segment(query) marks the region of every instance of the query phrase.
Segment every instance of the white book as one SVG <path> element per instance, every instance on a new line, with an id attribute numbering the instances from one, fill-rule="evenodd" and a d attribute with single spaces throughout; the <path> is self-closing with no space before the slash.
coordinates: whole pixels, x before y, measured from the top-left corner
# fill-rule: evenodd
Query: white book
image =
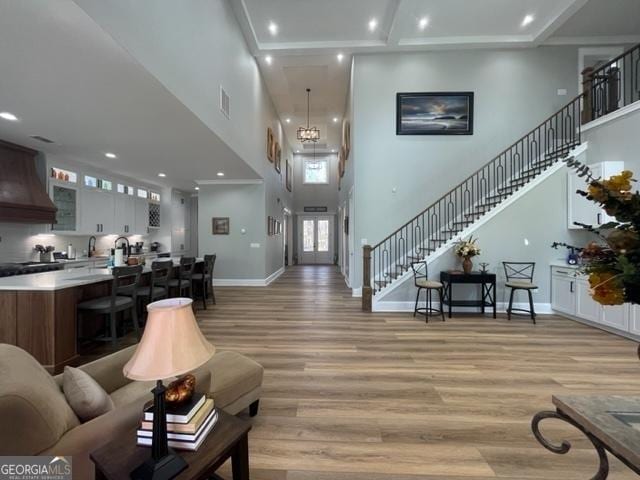
<path id="1" fill-rule="evenodd" d="M 209 427 L 210 423 L 213 423 L 213 426 L 217 422 L 218 414 L 216 410 L 212 410 L 207 417 L 203 423 L 198 431 L 194 434 L 184 433 L 168 432 L 166 437 L 170 440 L 176 440 L 188 442 L 195 442 L 199 439 L 201 432 L 202 432 Z M 146 438 L 151 438 L 153 434 L 152 430 L 137 429 L 137 434 L 139 438 L 148 437 Z"/>
<path id="2" fill-rule="evenodd" d="M 209 421 L 204 427 L 196 440 L 192 442 L 193 441 L 168 440 L 169 447 L 182 450 L 196 451 L 205 440 L 217 421 L 218 415 L 216 411 Z M 151 446 L 153 438 L 137 436 L 137 445 L 142 446 Z"/>

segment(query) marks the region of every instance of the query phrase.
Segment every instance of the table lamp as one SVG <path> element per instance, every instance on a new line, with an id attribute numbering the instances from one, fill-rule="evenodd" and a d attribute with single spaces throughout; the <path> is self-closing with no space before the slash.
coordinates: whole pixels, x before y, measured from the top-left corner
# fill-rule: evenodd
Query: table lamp
<path id="1" fill-rule="evenodd" d="M 192 308 L 192 300 L 187 298 L 172 298 L 151 303 L 147 306 L 148 316 L 143 335 L 132 357 L 123 368 L 124 375 L 132 380 L 157 382 L 152 392 L 154 396 L 153 411 L 152 447 L 152 456 L 130 473 L 133 480 L 162 480 L 172 478 L 187 467 L 186 461 L 168 447 L 165 399 L 165 388 L 162 379 L 181 375 L 191 371 L 202 365 L 213 356 L 215 349 L 204 337 L 197 324 Z"/>

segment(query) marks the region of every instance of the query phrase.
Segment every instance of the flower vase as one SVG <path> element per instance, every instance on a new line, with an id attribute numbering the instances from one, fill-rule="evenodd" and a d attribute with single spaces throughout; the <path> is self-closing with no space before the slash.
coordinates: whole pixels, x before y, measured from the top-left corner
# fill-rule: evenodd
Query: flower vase
<path id="1" fill-rule="evenodd" d="M 471 257 L 464 257 L 462 264 L 463 270 L 466 275 L 470 274 L 472 270 L 473 266 L 473 264 L 470 258 Z"/>

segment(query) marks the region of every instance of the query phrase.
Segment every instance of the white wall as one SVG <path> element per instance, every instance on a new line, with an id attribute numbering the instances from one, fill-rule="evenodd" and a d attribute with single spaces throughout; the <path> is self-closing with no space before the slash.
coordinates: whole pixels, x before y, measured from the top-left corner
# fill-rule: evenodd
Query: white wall
<path id="1" fill-rule="evenodd" d="M 337 212 L 338 200 L 338 161 L 337 154 L 316 154 L 316 160 L 327 160 L 329 168 L 329 182 L 326 184 L 304 184 L 304 164 L 305 160 L 312 160 L 314 156 L 308 155 L 294 155 L 294 210 L 297 214 L 303 212 L 305 206 L 318 206 L 327 207 L 327 211 L 333 213 Z"/>
<path id="2" fill-rule="evenodd" d="M 606 161 L 623 161 L 626 169 L 630 170 L 635 174 L 635 178 L 640 180 L 640 108 L 627 115 L 607 122 L 584 133 L 584 140 L 589 142 L 588 163 L 598 163 Z"/>
<path id="3" fill-rule="evenodd" d="M 283 236 L 266 236 L 267 215 L 283 221 L 283 208 L 291 205 L 291 196 L 284 187 L 284 167 L 286 158 L 291 158 L 291 150 L 263 81 L 255 58 L 251 55 L 231 7 L 226 0 L 200 0 L 139 2 L 123 0 L 106 3 L 99 0 L 76 0 L 78 4 L 122 45 L 126 50 L 235 152 L 245 162 L 252 167 L 264 183 L 238 205 L 223 202 L 239 201 L 245 186 L 209 186 L 200 190 L 198 246 L 200 253 L 217 252 L 216 276 L 223 278 L 263 278 L 283 267 Z M 222 261 L 221 240 L 210 235 L 211 212 L 237 212 L 240 217 L 231 217 L 231 224 L 245 223 L 249 220 L 240 213 L 242 205 L 251 209 L 254 223 L 245 225 L 254 234 L 253 239 L 261 248 L 237 253 L 253 260 L 254 264 Z M 282 171 L 279 175 L 266 157 L 266 127 L 271 127 L 282 148 Z M 219 110 L 220 85 L 230 96 L 230 119 L 226 118 Z M 214 171 L 210 178 L 216 179 Z M 254 194 L 259 189 L 262 195 Z"/>
<path id="4" fill-rule="evenodd" d="M 360 243 L 363 238 L 373 245 L 432 203 L 446 192 L 565 104 L 576 94 L 577 49 L 569 47 L 542 47 L 535 49 L 499 51 L 455 51 L 356 56 L 354 62 L 352 137 L 356 210 L 355 217 L 356 252 L 355 287 L 361 286 L 362 264 Z M 469 136 L 395 136 L 395 110 L 396 92 L 475 91 L 474 135 Z M 558 96 L 557 89 L 567 89 L 568 96 Z"/>

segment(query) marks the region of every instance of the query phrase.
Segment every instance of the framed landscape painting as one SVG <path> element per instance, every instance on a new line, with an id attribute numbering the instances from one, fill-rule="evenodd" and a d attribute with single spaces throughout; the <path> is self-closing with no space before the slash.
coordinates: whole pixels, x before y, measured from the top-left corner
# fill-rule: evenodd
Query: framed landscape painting
<path id="1" fill-rule="evenodd" d="M 473 135 L 473 116 L 474 92 L 434 92 L 432 93 L 397 93 L 396 106 L 396 135 Z"/>

